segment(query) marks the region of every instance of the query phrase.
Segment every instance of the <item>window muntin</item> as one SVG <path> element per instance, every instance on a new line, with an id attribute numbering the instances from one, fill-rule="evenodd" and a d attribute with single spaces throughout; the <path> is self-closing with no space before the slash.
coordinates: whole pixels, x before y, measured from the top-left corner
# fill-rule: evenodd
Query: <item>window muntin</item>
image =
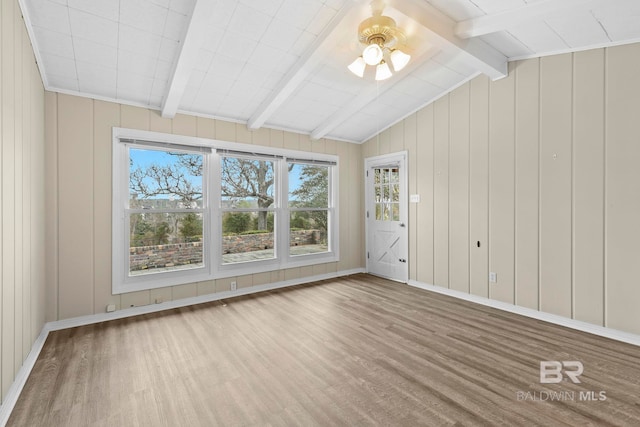
<path id="1" fill-rule="evenodd" d="M 290 213 L 289 224 L 289 252 L 291 257 L 328 252 L 330 248 L 329 244 L 330 198 L 330 166 L 292 162 L 288 162 L 288 205 Z"/>
<path id="2" fill-rule="evenodd" d="M 203 154 L 143 147 L 128 146 L 129 167 L 128 174 L 128 202 L 125 211 L 125 219 L 128 226 L 128 243 L 129 253 L 127 265 L 128 276 L 138 276 L 154 273 L 201 268 L 205 265 L 203 246 L 203 204 L 205 200 L 203 189 Z"/>

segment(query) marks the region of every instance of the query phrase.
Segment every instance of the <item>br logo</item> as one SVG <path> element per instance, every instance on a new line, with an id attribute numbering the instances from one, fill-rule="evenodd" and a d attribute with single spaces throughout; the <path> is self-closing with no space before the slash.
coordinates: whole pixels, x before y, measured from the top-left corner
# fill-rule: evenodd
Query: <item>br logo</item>
<path id="1" fill-rule="evenodd" d="M 573 383 L 579 383 L 581 382 L 578 377 L 583 373 L 584 369 L 583 364 L 578 361 L 540 361 L 540 383 L 544 384 L 557 383 L 562 382 L 565 374 Z"/>

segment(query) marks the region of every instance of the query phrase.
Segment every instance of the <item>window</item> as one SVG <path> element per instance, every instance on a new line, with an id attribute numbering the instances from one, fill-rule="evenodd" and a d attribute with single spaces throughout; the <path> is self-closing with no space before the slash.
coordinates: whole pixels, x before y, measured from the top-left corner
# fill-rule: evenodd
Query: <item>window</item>
<path id="1" fill-rule="evenodd" d="M 337 156 L 260 147 L 261 152 L 254 152 L 256 146 L 114 128 L 113 224 L 113 292 L 120 293 L 326 262 L 338 261 L 337 214 Z"/>
<path id="2" fill-rule="evenodd" d="M 189 145 L 167 144 L 119 137 L 114 144 L 113 245 L 113 290 L 117 293 L 169 285 L 187 279 L 196 280 L 210 276 L 210 243 L 206 237 L 210 232 L 210 213 L 208 208 L 207 161 L 211 149 Z"/>
<path id="3" fill-rule="evenodd" d="M 129 207 L 125 209 L 129 232 L 129 250 L 128 269 L 129 275 L 151 274 L 156 272 L 200 268 L 204 266 L 203 247 L 203 205 L 204 201 L 203 186 L 203 154 L 183 151 L 167 151 L 149 148 L 137 148 L 129 147 Z"/>
<path id="4" fill-rule="evenodd" d="M 289 180 L 288 203 L 290 220 L 289 246 L 290 256 L 296 256 L 327 252 L 329 248 L 329 229 L 330 211 L 329 174 L 330 166 L 304 163 L 288 162 Z"/>
<path id="5" fill-rule="evenodd" d="M 227 264 L 274 259 L 276 255 L 275 246 L 276 238 L 274 225 L 277 219 L 276 174 L 274 161 L 247 156 L 230 155 L 222 154 L 221 159 L 221 201 L 222 223 L 222 264 Z"/>
<path id="6" fill-rule="evenodd" d="M 388 167 L 386 168 L 374 168 L 374 175 L 375 212 L 375 219 L 382 221 L 399 221 L 400 211 L 400 193 L 399 170 L 395 167 Z"/>

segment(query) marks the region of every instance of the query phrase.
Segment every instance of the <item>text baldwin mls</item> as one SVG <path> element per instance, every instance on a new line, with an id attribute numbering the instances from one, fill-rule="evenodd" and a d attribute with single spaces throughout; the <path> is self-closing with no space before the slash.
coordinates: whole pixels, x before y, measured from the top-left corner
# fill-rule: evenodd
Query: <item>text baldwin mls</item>
<path id="1" fill-rule="evenodd" d="M 563 381 L 566 377 L 576 384 L 581 382 L 579 376 L 584 372 L 584 367 L 582 363 L 578 361 L 540 361 L 540 384 L 557 384 Z M 575 401 L 577 396 L 577 401 L 605 401 L 607 398 L 606 391 L 579 391 L 576 395 L 576 391 L 517 391 L 516 396 L 518 401 Z"/>
<path id="2" fill-rule="evenodd" d="M 578 401 L 605 401 L 607 398 L 606 391 L 581 391 L 576 393 L 575 391 L 517 391 L 516 396 L 518 401 L 576 401 L 576 397 Z"/>

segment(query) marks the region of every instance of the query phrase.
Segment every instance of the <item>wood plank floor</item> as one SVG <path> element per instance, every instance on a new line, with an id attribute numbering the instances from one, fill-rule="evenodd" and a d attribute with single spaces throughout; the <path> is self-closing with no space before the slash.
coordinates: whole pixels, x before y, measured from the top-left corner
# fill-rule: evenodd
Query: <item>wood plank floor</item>
<path id="1" fill-rule="evenodd" d="M 367 275 L 355 275 L 344 278 L 51 333 L 7 425 L 12 426 L 155 426 L 315 425 L 545 425 L 640 425 L 640 348 L 446 297 Z M 585 367 L 579 383 L 539 384 L 539 363 L 546 360 L 581 361 Z M 585 400 L 589 395 L 603 391 L 607 400 Z"/>

